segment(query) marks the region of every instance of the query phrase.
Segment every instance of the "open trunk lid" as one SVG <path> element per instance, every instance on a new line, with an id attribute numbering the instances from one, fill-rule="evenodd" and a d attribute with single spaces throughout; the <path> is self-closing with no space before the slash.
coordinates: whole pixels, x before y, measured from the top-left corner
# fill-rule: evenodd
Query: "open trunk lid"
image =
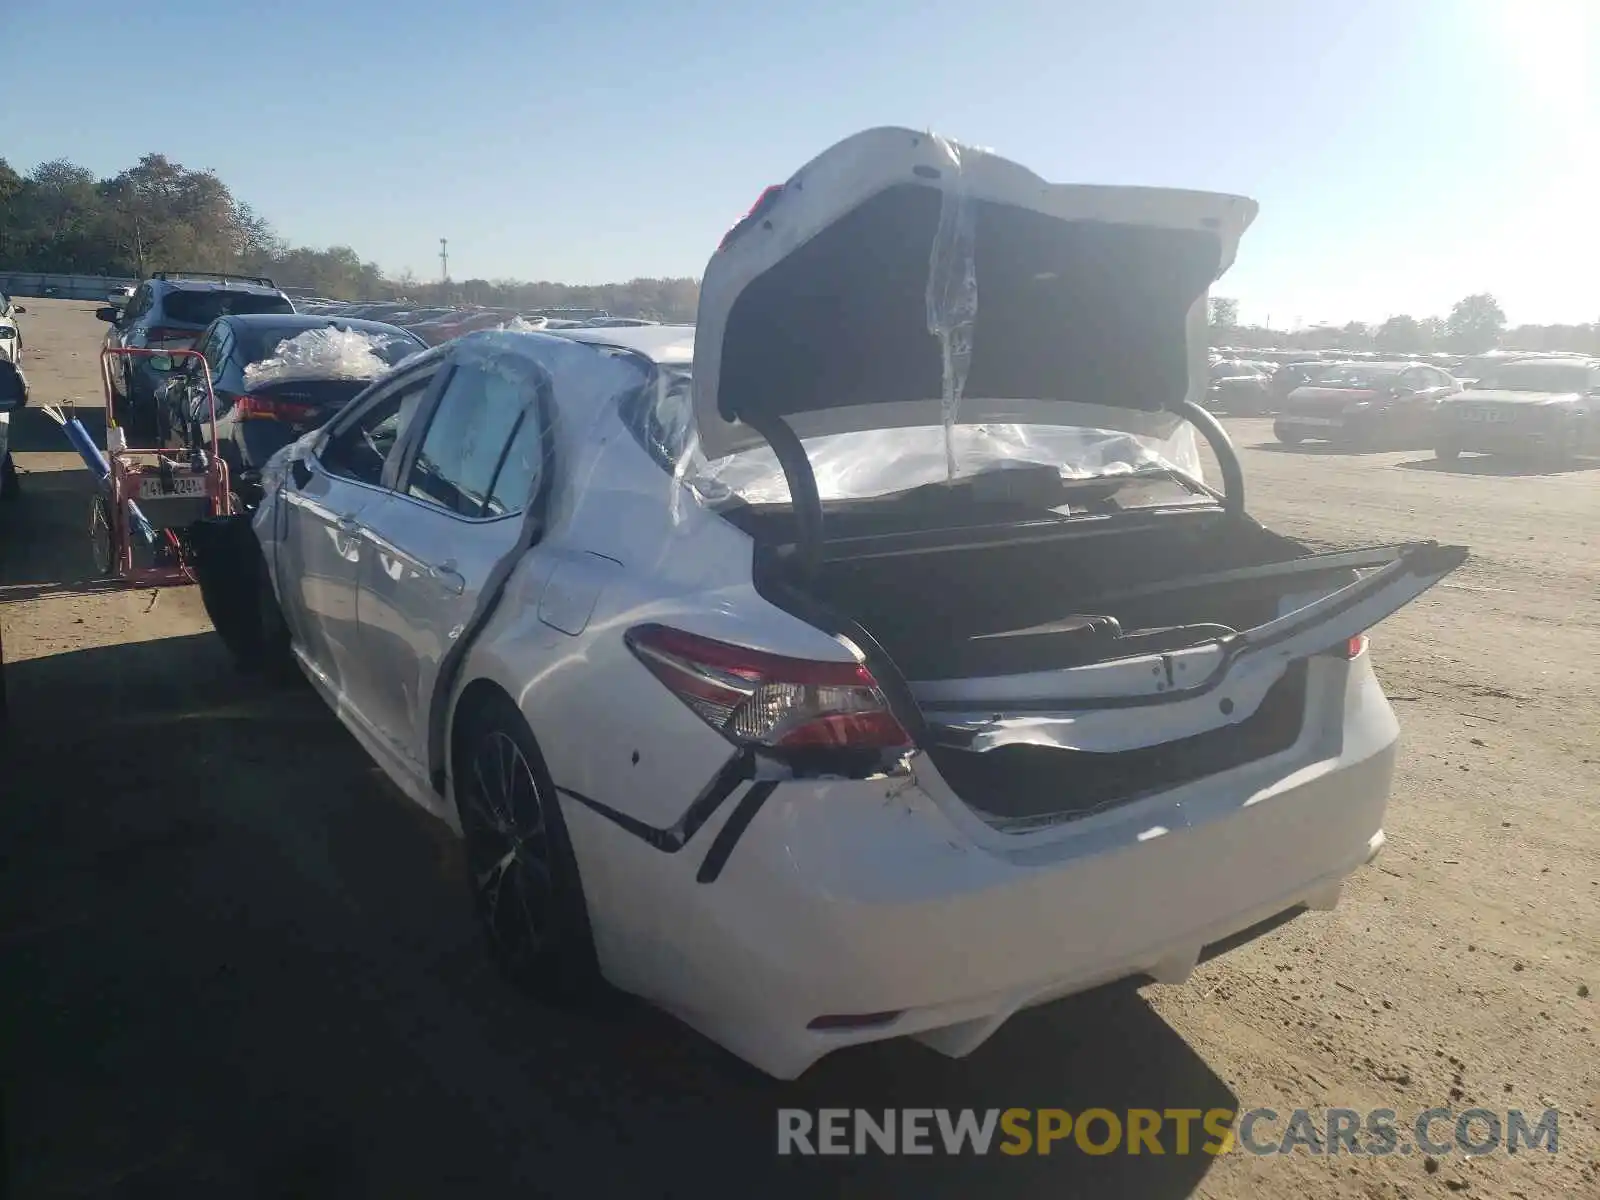
<path id="1" fill-rule="evenodd" d="M 883 128 L 859 133 L 824 152 L 764 197 L 711 258 L 702 283 L 694 364 L 695 417 L 702 448 L 709 459 L 764 444 L 756 426 L 780 419 L 803 436 L 941 423 L 958 406 L 965 421 L 993 419 L 1164 434 L 1177 423 L 1172 410 L 1203 395 L 1207 381 L 1205 298 L 1210 285 L 1229 264 L 1257 206 L 1243 197 L 1166 189 L 1052 184 L 999 156 L 905 129 Z"/>

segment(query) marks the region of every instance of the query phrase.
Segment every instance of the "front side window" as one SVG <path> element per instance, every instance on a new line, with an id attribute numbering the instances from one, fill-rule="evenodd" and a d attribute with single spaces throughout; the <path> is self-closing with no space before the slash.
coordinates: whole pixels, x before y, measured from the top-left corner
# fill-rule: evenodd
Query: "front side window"
<path id="1" fill-rule="evenodd" d="M 514 359 L 500 358 L 458 366 L 444 390 L 409 475 L 406 491 L 411 496 L 468 518 L 493 518 L 523 510 L 542 471 L 542 440 L 537 405 L 537 382 L 531 373 Z"/>
<path id="2" fill-rule="evenodd" d="M 381 486 L 384 467 L 390 455 L 407 430 L 432 381 L 432 374 L 426 374 L 399 387 L 375 402 L 330 438 L 320 456 L 323 467 L 331 473 L 373 486 Z"/>

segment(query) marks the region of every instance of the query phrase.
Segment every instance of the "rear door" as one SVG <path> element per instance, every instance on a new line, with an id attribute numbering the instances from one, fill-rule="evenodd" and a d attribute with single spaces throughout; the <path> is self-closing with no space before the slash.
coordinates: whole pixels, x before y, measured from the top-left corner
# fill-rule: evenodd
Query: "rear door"
<path id="1" fill-rule="evenodd" d="M 517 546 L 529 505 L 538 503 L 545 475 L 548 431 L 539 398 L 539 368 L 513 354 L 475 349 L 455 363 L 396 482 L 394 499 L 362 520 L 362 554 L 357 612 L 362 674 L 357 701 L 364 716 L 408 761 L 425 762 L 429 705 L 443 658 L 470 623 L 497 567 Z"/>
<path id="2" fill-rule="evenodd" d="M 390 489 L 398 464 L 397 450 L 405 445 L 410 426 L 436 378 L 437 363 L 407 374 L 375 393 L 332 426 L 320 449 L 293 472 L 280 493 L 288 514 L 277 556 L 278 595 L 300 659 L 339 704 L 349 700 L 353 677 L 360 675 L 357 662 L 356 589 L 366 545 L 361 537 L 362 523 L 394 496 Z"/>

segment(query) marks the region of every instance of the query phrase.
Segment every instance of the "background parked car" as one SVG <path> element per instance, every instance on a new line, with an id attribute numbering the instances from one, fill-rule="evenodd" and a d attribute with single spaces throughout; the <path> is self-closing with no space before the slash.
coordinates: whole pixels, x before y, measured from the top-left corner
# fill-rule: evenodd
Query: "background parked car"
<path id="1" fill-rule="evenodd" d="M 378 322 L 310 315 L 269 313 L 218 317 L 201 335 L 198 346 L 211 372 L 216 396 L 216 434 L 236 492 L 247 507 L 253 506 L 260 468 L 272 454 L 299 435 L 324 423 L 386 368 L 428 347 L 418 337 L 398 327 Z M 193 359 L 181 365 L 161 391 L 156 434 L 162 445 L 210 446 L 211 428 L 202 374 Z M 280 370 L 270 382 L 251 381 L 252 369 L 271 359 L 283 344 L 310 331 L 324 329 L 360 334 L 370 342 L 376 360 L 371 363 L 312 359 L 298 369 Z"/>
<path id="2" fill-rule="evenodd" d="M 1433 445 L 1435 409 L 1444 398 L 1460 391 L 1460 385 L 1448 374 L 1430 366 L 1403 361 L 1356 363 L 1327 367 L 1314 383 L 1297 388 L 1287 396 L 1275 422 L 1275 437 L 1287 445 L 1306 440 L 1331 441 L 1356 449 L 1401 448 Z"/>
<path id="3" fill-rule="evenodd" d="M 18 477 L 10 451 L 10 423 L 13 415 L 27 405 L 28 393 L 26 381 L 19 367 L 9 359 L 0 359 L 0 500 L 14 499 L 20 490 Z"/>
<path id="4" fill-rule="evenodd" d="M 140 285 L 124 310 L 109 306 L 97 309 L 96 316 L 112 325 L 105 338 L 105 346 L 149 349 L 192 348 L 202 331 L 217 317 L 227 314 L 264 313 L 293 314 L 293 302 L 267 278 L 201 272 L 162 271 Z M 110 366 L 114 418 L 139 436 L 155 435 L 155 390 L 169 378 L 173 364 L 171 359 L 140 356 L 113 356 Z"/>
<path id="5" fill-rule="evenodd" d="M 1275 368 L 1270 362 L 1223 359 L 1211 365 L 1206 404 L 1231 415 L 1260 415 L 1270 411 L 1270 390 Z"/>
<path id="6" fill-rule="evenodd" d="M 1269 399 L 1270 411 L 1275 413 L 1281 410 L 1288 396 L 1299 388 L 1314 383 L 1325 375 L 1333 364 L 1318 358 L 1304 358 L 1284 363 L 1273 376 L 1269 389 Z"/>
<path id="7" fill-rule="evenodd" d="M 23 345 L 21 330 L 16 318 L 17 315 L 26 313 L 26 308 L 13 303 L 9 297 L 0 293 L 0 358 L 17 364 L 21 364 Z"/>
<path id="8" fill-rule="evenodd" d="M 1441 459 L 1454 459 L 1463 451 L 1533 456 L 1562 462 L 1581 455 L 1600 454 L 1600 360 L 1579 356 L 1567 358 L 1542 356 L 1500 361 L 1470 389 L 1448 398 L 1436 414 L 1435 454 Z"/>

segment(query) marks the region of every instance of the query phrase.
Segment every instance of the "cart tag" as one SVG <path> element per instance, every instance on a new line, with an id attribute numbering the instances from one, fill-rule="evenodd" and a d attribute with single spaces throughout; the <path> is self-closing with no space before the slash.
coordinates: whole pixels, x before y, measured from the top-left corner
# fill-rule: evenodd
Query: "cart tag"
<path id="1" fill-rule="evenodd" d="M 127 447 L 125 432 L 121 426 L 107 426 L 107 450 L 111 453 L 119 453 L 125 451 Z"/>

